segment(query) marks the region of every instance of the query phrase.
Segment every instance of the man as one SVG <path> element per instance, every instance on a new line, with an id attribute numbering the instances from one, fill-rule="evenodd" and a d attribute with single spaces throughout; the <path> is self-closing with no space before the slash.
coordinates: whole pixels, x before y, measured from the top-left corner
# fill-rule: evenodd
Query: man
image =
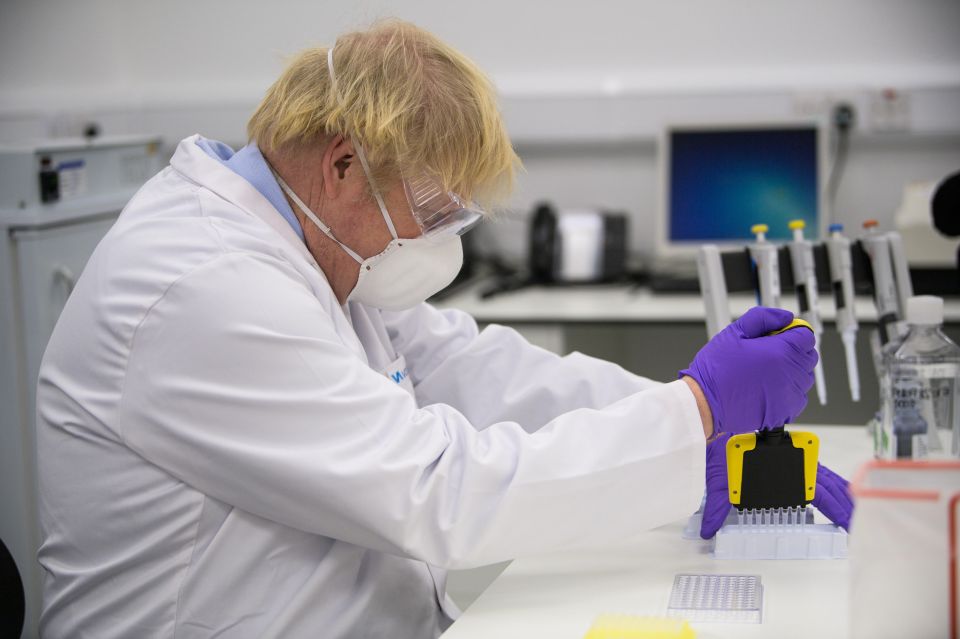
<path id="1" fill-rule="evenodd" d="M 605 542 L 669 522 L 695 510 L 703 492 L 706 436 L 782 424 L 801 412 L 817 355 L 805 329 L 763 337 L 792 319 L 788 312 L 758 309 L 705 347 L 681 380 L 662 385 L 576 353 L 563 359 L 531 346 L 510 329 L 493 326 L 482 331 L 464 313 L 438 311 L 422 302 L 452 279 L 461 263 L 460 236 L 481 218 L 476 204 L 506 194 L 516 162 L 485 76 L 457 52 L 411 24 L 388 22 L 299 56 L 271 88 L 249 124 L 251 143 L 238 152 L 196 135 L 181 142 L 169 166 L 144 186 L 93 255 L 53 334 L 40 372 L 38 436 L 43 543 L 38 557 L 47 572 L 41 628 L 48 637 L 435 637 L 458 613 L 444 592 L 445 569 L 490 563 L 536 551 Z"/>

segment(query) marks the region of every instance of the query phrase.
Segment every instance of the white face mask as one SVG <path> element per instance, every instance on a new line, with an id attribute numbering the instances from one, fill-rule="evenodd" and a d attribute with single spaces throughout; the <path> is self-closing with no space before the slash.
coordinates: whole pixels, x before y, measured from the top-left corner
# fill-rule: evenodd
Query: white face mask
<path id="1" fill-rule="evenodd" d="M 348 301 L 354 301 L 385 310 L 401 310 L 410 308 L 424 301 L 450 284 L 459 272 L 463 262 L 462 244 L 459 236 L 453 236 L 437 242 L 421 238 L 409 239 L 393 239 L 382 252 L 361 262 L 358 282 L 348 296 Z"/>
<path id="2" fill-rule="evenodd" d="M 361 266 L 357 283 L 348 295 L 347 301 L 353 301 L 384 310 L 404 310 L 417 305 L 444 288 L 454 279 L 462 267 L 463 257 L 461 240 L 457 235 L 436 239 L 415 238 L 411 239 L 400 239 L 380 195 L 374 190 L 380 210 L 393 238 L 383 251 L 369 258 L 365 259 L 336 238 L 329 227 L 320 220 L 291 189 L 276 172 L 275 177 L 283 190 L 315 225 Z"/>

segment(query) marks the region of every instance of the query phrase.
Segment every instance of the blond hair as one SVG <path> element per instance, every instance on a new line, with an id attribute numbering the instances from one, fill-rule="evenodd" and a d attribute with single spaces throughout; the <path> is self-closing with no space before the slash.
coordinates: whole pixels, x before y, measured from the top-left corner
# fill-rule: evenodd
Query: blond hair
<path id="1" fill-rule="evenodd" d="M 500 116 L 492 83 L 473 62 L 423 29 L 401 20 L 380 21 L 369 29 L 339 36 L 333 53 L 335 88 L 328 72 L 326 48 L 312 48 L 299 53 L 269 90 L 248 123 L 248 136 L 264 150 L 280 150 L 305 144 L 322 143 L 332 135 L 342 134 L 362 143 L 378 181 L 426 172 L 440 180 L 447 189 L 490 206 L 501 203 L 510 192 L 519 163 Z"/>

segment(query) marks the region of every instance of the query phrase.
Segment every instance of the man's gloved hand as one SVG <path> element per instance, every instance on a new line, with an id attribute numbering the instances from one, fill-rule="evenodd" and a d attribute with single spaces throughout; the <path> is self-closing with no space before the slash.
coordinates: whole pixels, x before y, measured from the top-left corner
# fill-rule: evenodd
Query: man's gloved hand
<path id="1" fill-rule="evenodd" d="M 726 444 L 730 437 L 730 433 L 724 433 L 708 443 L 706 449 L 706 494 L 701 525 L 700 534 L 703 539 L 711 539 L 723 524 L 731 508 L 728 492 L 728 481 L 726 457 Z"/>
<path id="2" fill-rule="evenodd" d="M 702 389 L 712 412 L 714 432 L 741 433 L 782 426 L 796 418 L 806 406 L 808 390 L 815 384 L 813 371 L 818 360 L 813 332 L 804 328 L 795 328 L 776 335 L 768 335 L 792 322 L 793 316 L 789 311 L 763 307 L 754 307 L 711 339 L 697 354 L 688 368 L 680 371 L 680 376 L 687 375 L 696 381 Z"/>
<path id="3" fill-rule="evenodd" d="M 849 487 L 848 481 L 821 464 L 818 464 L 816 490 L 812 505 L 833 522 L 848 531 L 854 506 Z"/>
<path id="4" fill-rule="evenodd" d="M 711 539 L 723 524 L 731 507 L 729 500 L 726 455 L 726 444 L 731 434 L 725 432 L 707 445 L 706 470 L 706 496 L 700 533 L 703 539 Z M 847 481 L 824 466 L 818 465 L 815 496 L 811 504 L 833 522 L 845 529 L 849 529 L 849 524 L 853 509 L 853 503 L 849 493 Z"/>

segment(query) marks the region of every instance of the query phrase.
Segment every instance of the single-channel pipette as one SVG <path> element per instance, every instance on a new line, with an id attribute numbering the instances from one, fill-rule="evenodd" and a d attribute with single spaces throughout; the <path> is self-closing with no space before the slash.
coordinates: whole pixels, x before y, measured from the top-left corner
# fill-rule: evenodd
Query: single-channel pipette
<path id="1" fill-rule="evenodd" d="M 870 219 L 864 222 L 863 227 L 866 231 L 861 243 L 870 260 L 872 268 L 874 289 L 874 296 L 878 317 L 879 332 L 881 345 L 887 344 L 890 340 L 898 337 L 896 325 L 899 320 L 899 308 L 896 283 L 892 266 L 890 245 L 887 236 L 879 231 L 877 220 Z"/>
<path id="2" fill-rule="evenodd" d="M 767 224 L 757 224 L 751 227 L 751 232 L 756 236 L 756 241 L 749 245 L 749 251 L 756 270 L 758 282 L 758 303 L 763 306 L 779 308 L 781 291 L 779 275 L 779 269 L 777 247 L 766 239 L 766 234 L 769 230 Z"/>
<path id="3" fill-rule="evenodd" d="M 906 332 L 905 319 L 907 300 L 913 296 L 913 288 L 901 235 L 896 232 L 886 233 L 889 244 L 894 277 L 896 283 L 899 311 L 901 321 L 897 329 L 901 337 Z"/>
<path id="4" fill-rule="evenodd" d="M 700 246 L 697 256 L 698 273 L 701 292 L 705 307 L 705 313 L 708 339 L 717 334 L 731 322 L 727 289 L 723 269 L 721 256 L 718 246 L 710 244 Z"/>
<path id="5" fill-rule="evenodd" d="M 829 228 L 830 234 L 826 241 L 832 283 L 836 306 L 836 323 L 844 348 L 850 393 L 853 401 L 860 401 L 860 383 L 855 345 L 858 327 L 854 306 L 855 300 L 854 295 L 852 261 L 850 242 L 843 234 L 843 224 L 832 224 Z"/>
<path id="6" fill-rule="evenodd" d="M 814 371 L 817 394 L 821 405 L 827 404 L 827 394 L 822 363 L 822 353 L 820 347 L 823 331 L 823 326 L 819 311 L 818 289 L 812 243 L 804 238 L 805 220 L 794 220 L 788 223 L 794 237 L 789 245 L 789 250 L 794 278 L 800 316 L 811 325 L 816 339 L 816 346 L 820 357 Z"/>

